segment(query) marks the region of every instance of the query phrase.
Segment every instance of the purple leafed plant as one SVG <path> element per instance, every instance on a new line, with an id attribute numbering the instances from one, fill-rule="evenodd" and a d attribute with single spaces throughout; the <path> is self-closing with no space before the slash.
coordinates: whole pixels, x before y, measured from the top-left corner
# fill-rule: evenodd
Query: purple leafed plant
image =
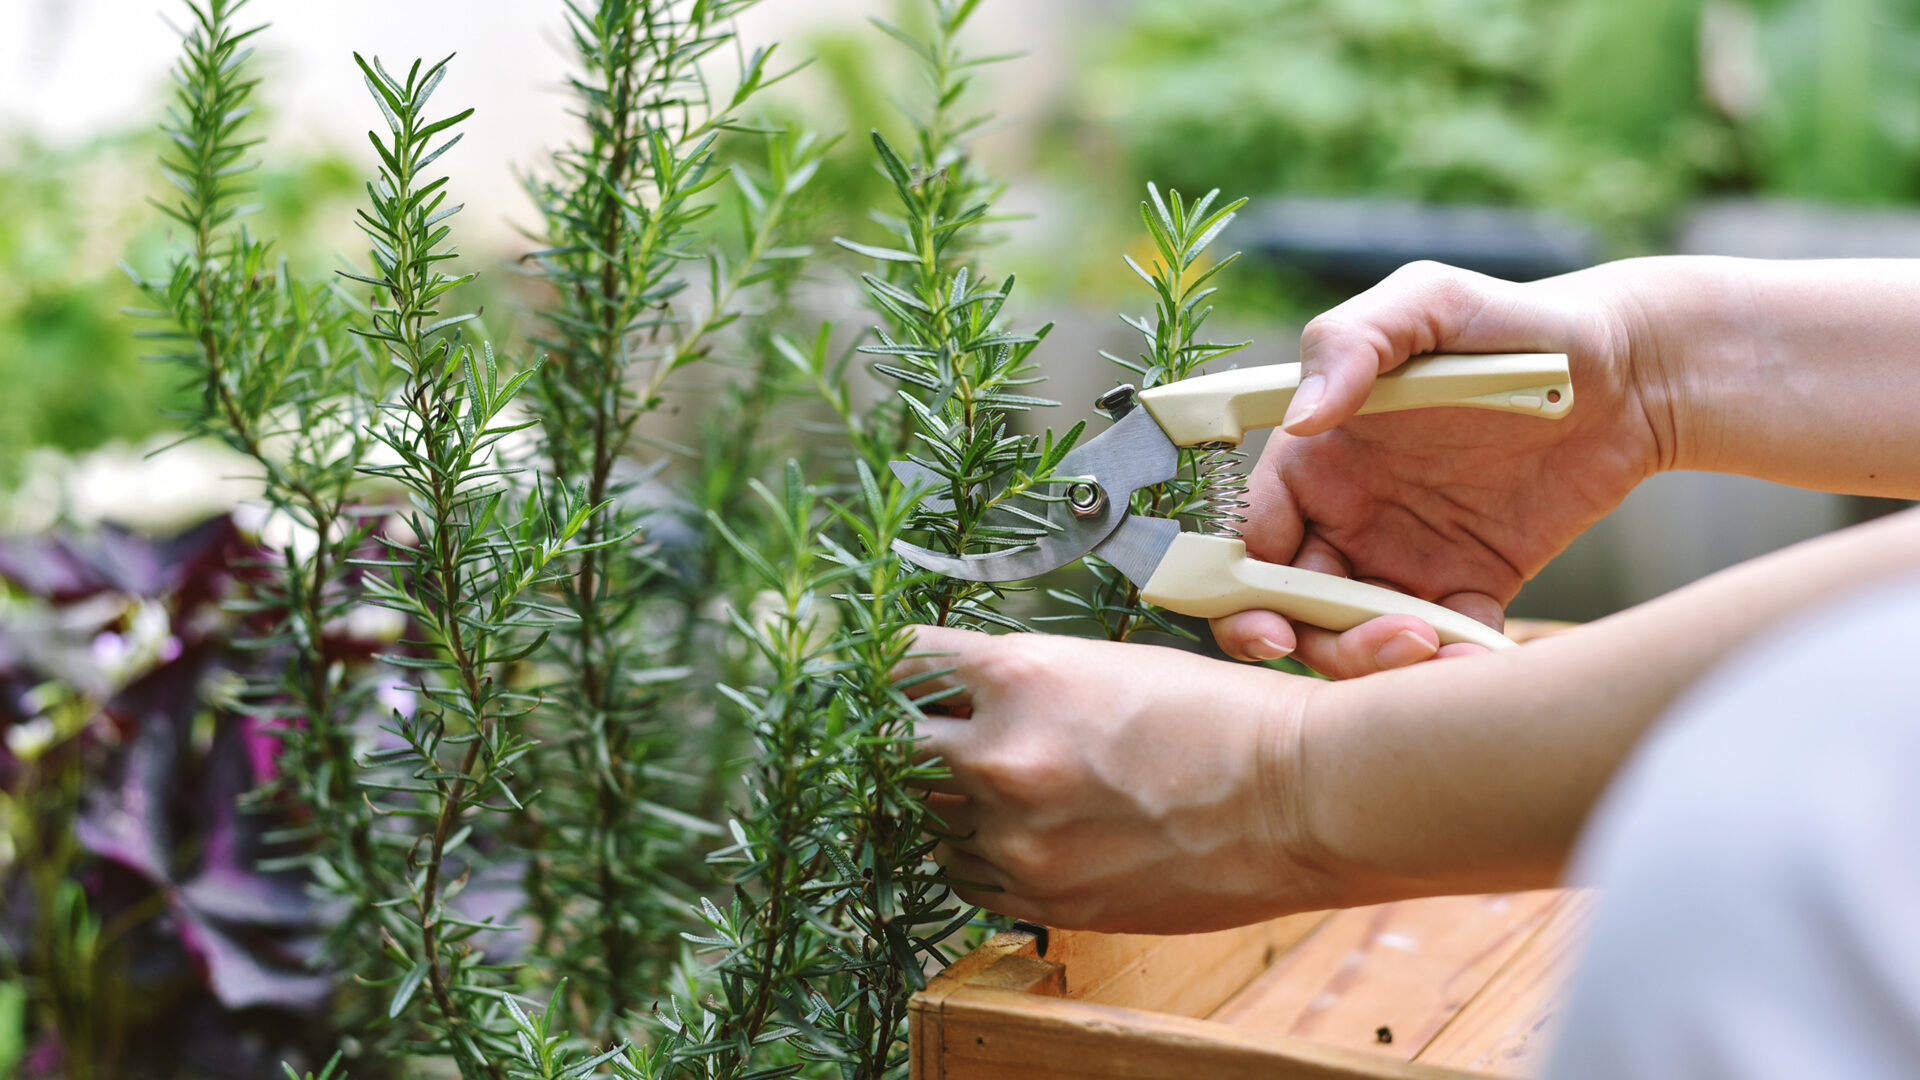
<path id="1" fill-rule="evenodd" d="M 24 1074 L 262 1076 L 282 1060 L 312 1057 L 303 1032 L 331 994 L 331 979 L 309 966 L 321 916 L 300 874 L 257 869 L 284 820 L 248 800 L 273 767 L 280 739 L 223 701 L 236 669 L 260 658 L 233 650 L 229 639 L 240 620 L 222 607 L 257 552 L 225 516 L 170 537 L 150 540 L 112 527 L 0 541 L 0 577 L 8 587 L 0 614 L 0 781 L 12 850 L 4 871 L 9 978 L 25 983 L 33 1006 L 23 1018 Z"/>

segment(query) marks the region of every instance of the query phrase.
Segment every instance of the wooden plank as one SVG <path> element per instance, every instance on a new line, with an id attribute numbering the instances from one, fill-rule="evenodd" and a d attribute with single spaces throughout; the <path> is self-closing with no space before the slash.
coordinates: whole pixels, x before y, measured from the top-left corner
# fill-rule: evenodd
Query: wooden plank
<path id="1" fill-rule="evenodd" d="M 909 1000 L 909 1042 L 910 1076 L 916 1080 L 939 1080 L 943 1075 L 942 1046 L 942 1012 L 945 1000 L 1002 959 L 1012 957 L 1037 958 L 1036 938 L 1028 933 L 1004 932 L 996 935 L 929 979 L 928 985 Z"/>
<path id="2" fill-rule="evenodd" d="M 1269 1031 L 1402 1060 L 1411 1060 L 1542 926 L 1563 895 L 1555 891 L 1474 897 L 1447 897 L 1403 902 L 1339 912 L 1214 1014 L 1213 1019 L 1249 1031 Z M 1390 1042 L 1379 1038 L 1381 1028 L 1388 1030 Z"/>
<path id="3" fill-rule="evenodd" d="M 1055 931 L 1045 958 L 1065 967 L 1067 999 L 1136 1008 L 1177 1016 L 1204 1017 L 1252 981 L 1327 918 L 1329 913 L 1318 912 L 1286 917 L 1251 926 L 1198 935 L 1162 936 Z"/>
<path id="4" fill-rule="evenodd" d="M 1261 924 L 1201 935 L 1165 936 L 1106 934 L 1076 931 L 1052 931 L 1044 960 L 1040 958 L 1034 935 L 1014 932 L 997 935 L 938 974 L 910 1003 L 909 1019 L 912 1075 L 921 1080 L 936 1080 L 947 1075 L 942 1053 L 945 1001 L 969 984 L 1065 997 L 1094 1004 L 1136 1006 L 1173 1016 L 1202 1017 L 1247 985 L 1328 916 L 1323 912 L 1285 917 Z"/>
<path id="5" fill-rule="evenodd" d="M 1567 978 L 1578 959 L 1596 905 L 1597 895 L 1585 890 L 1572 893 L 1534 936 L 1415 1058 L 1420 1062 L 1499 1076 L 1528 1076 L 1542 1068 L 1566 1000 Z"/>
<path id="6" fill-rule="evenodd" d="M 997 988 L 1053 997 L 1063 997 L 1065 989 L 1064 969 L 1061 965 L 1034 957 L 1019 955 L 1009 955 L 1001 958 L 968 981 L 967 985 Z"/>
<path id="7" fill-rule="evenodd" d="M 945 999 L 940 1073 L 915 1073 L 924 1080 L 1166 1080 L 1203 1077 L 1209 1080 L 1466 1080 L 1465 1074 L 1336 1047 L 1318 1045 L 1277 1033 L 1239 1029 L 1209 1021 L 1037 996 L 986 987 L 966 986 Z"/>

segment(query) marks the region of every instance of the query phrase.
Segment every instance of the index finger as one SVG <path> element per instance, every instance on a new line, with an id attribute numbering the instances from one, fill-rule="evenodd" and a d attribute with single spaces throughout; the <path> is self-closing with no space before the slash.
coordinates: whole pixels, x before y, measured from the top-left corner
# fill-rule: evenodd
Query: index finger
<path id="1" fill-rule="evenodd" d="M 968 681 L 963 672 L 968 656 L 993 641 L 990 635 L 953 628 L 923 625 L 913 628 L 914 638 L 910 651 L 890 672 L 891 679 L 915 701 L 929 706 L 937 704 L 950 708 L 967 707 L 972 704 Z"/>
<path id="2" fill-rule="evenodd" d="M 1457 346 L 1466 327 L 1486 304 L 1485 276 L 1427 261 L 1405 265 L 1377 285 L 1316 317 L 1303 329 L 1301 345 L 1301 379 L 1282 425 L 1284 431 L 1302 437 L 1328 431 L 1355 415 L 1370 394 L 1375 378 L 1415 356 Z"/>

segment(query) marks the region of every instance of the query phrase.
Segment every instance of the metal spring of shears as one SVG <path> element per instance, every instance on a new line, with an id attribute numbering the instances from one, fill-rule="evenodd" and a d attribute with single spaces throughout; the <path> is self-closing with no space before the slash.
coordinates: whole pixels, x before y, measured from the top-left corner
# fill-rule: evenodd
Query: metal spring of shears
<path id="1" fill-rule="evenodd" d="M 1194 462 L 1199 484 L 1200 508 L 1194 516 L 1205 534 L 1240 539 L 1238 526 L 1248 519 L 1240 512 L 1247 507 L 1248 483 L 1243 466 L 1245 456 L 1234 444 L 1216 443 L 1198 447 Z"/>

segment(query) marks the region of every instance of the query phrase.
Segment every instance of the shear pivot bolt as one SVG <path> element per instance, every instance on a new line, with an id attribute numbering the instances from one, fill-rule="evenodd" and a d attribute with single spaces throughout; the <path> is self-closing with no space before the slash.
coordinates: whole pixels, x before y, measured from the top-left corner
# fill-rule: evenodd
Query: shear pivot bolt
<path id="1" fill-rule="evenodd" d="M 1096 399 L 1095 407 L 1111 419 L 1117 421 L 1131 411 L 1136 402 L 1136 388 L 1130 384 L 1122 384 L 1103 393 Z"/>
<path id="2" fill-rule="evenodd" d="M 1095 483 L 1082 481 L 1070 485 L 1067 490 L 1067 501 L 1072 512 L 1076 517 L 1085 518 L 1097 515 L 1104 508 L 1106 499 L 1104 491 Z"/>

